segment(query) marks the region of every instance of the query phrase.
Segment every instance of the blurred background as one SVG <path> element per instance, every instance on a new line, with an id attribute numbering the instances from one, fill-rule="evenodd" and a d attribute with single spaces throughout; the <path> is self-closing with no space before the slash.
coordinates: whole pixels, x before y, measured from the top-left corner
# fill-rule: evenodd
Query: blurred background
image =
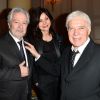
<path id="1" fill-rule="evenodd" d="M 92 31 L 91 36 L 95 42 L 100 43 L 100 0 L 0 0 L 0 35 L 4 33 L 7 29 L 7 26 L 5 20 L 7 15 L 11 8 L 16 7 L 21 7 L 27 10 L 30 10 L 28 9 L 39 7 L 39 6 L 47 8 L 51 13 L 53 16 L 55 20 L 55 27 L 58 32 L 65 35 L 66 37 L 67 32 L 65 27 L 65 23 L 66 17 L 69 13 L 75 10 L 81 10 L 87 13 L 90 17 L 92 21 Z"/>
<path id="2" fill-rule="evenodd" d="M 55 24 L 54 26 L 56 31 L 61 34 L 66 38 L 65 41 L 65 42 L 68 41 L 67 31 L 65 25 L 66 18 L 69 13 L 75 10 L 81 10 L 88 14 L 90 17 L 92 21 L 92 29 L 91 36 L 95 42 L 100 44 L 100 0 L 0 0 L 0 36 L 1 36 L 6 32 L 8 31 L 7 20 L 7 16 L 10 10 L 14 7 L 21 7 L 27 10 L 28 12 L 31 8 L 35 8 L 41 6 L 39 7 L 44 7 L 48 9 L 51 13 L 55 20 Z M 36 100 L 36 95 L 34 91 L 34 88 L 33 90 L 33 100 Z"/>

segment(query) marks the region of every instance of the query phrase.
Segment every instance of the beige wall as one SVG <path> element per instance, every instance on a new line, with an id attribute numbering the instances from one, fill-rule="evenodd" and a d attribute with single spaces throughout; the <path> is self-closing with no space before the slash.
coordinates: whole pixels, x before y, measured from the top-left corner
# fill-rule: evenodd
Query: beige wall
<path id="1" fill-rule="evenodd" d="M 8 0 L 8 8 L 19 7 L 21 7 L 27 10 L 28 10 L 32 7 L 31 3 L 32 5 L 31 0 Z"/>
<path id="2" fill-rule="evenodd" d="M 44 8 L 45 7 L 50 11 L 54 18 L 55 17 L 56 17 L 60 15 L 60 14 L 67 13 L 71 11 L 71 5 L 70 7 L 71 3 L 71 0 L 57 0 L 60 2 L 58 2 L 54 5 L 54 9 L 52 12 L 52 8 L 51 4 L 47 4 L 46 1 L 47 0 L 33 0 L 33 6 L 34 8 L 42 5 L 43 6 L 44 4 Z M 45 2 L 41 4 L 41 1 L 43 1 Z"/>
<path id="3" fill-rule="evenodd" d="M 7 0 L 0 0 L 0 12 L 7 7 Z"/>
<path id="4" fill-rule="evenodd" d="M 52 6 L 49 4 L 44 3 L 46 2 L 42 3 L 40 2 L 42 1 L 46 1 L 44 0 L 33 0 L 33 3 L 31 3 L 33 7 L 37 7 L 42 5 L 43 6 L 44 4 L 44 8 L 45 7 L 50 11 L 54 18 L 55 18 L 60 15 L 64 13 L 68 13 L 75 10 L 81 10 L 87 13 L 90 17 L 92 21 L 92 30 L 91 35 L 95 42 L 100 43 L 100 10 L 99 12 L 100 6 L 100 0 L 59 0 L 61 1 L 57 3 L 54 5 L 54 9 L 52 12 Z M 7 1 L 5 0 L 0 0 L 0 12 L 7 7 Z M 24 3 L 28 6 L 27 10 L 29 8 L 28 4 L 30 0 L 22 0 L 22 3 L 21 0 L 12 0 L 13 1 L 19 1 L 21 2 L 19 3 L 23 5 Z M 23 1 L 27 1 L 27 3 L 25 2 Z M 10 1 L 11 1 L 11 0 L 7 0 Z M 17 4 L 16 2 L 15 4 Z"/>
<path id="5" fill-rule="evenodd" d="M 69 13 L 71 10 L 71 5 L 70 7 L 71 3 L 71 0 L 61 0 L 54 5 L 54 10 L 52 12 L 52 6 L 49 4 L 45 4 L 44 6 L 49 9 L 49 10 L 52 14 L 55 18 L 56 17 L 60 15 L 61 14 L 65 13 Z"/>

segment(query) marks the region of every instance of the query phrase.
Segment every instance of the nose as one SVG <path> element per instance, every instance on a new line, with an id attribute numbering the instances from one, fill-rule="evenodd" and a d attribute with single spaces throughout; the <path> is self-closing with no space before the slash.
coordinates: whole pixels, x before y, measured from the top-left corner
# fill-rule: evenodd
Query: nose
<path id="1" fill-rule="evenodd" d="M 44 19 L 43 24 L 46 24 L 46 21 Z"/>
<path id="2" fill-rule="evenodd" d="M 23 28 L 23 24 L 19 24 L 18 27 L 18 28 L 22 29 Z"/>
<path id="3" fill-rule="evenodd" d="M 78 35 L 78 31 L 79 33 L 78 29 L 74 29 L 74 35 Z"/>

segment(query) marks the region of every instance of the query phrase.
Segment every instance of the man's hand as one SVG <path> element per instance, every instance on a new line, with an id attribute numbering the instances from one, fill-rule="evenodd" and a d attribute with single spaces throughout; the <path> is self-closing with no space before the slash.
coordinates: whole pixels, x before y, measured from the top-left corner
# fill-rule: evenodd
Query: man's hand
<path id="1" fill-rule="evenodd" d="M 21 73 L 21 77 L 25 77 L 29 75 L 29 69 L 26 65 L 25 67 L 25 61 L 24 61 L 20 64 L 19 65 Z"/>

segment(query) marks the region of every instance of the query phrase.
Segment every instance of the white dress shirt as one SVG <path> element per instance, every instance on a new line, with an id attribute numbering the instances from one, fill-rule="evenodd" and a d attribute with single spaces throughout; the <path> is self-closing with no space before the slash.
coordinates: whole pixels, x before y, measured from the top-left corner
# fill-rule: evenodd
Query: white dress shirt
<path id="1" fill-rule="evenodd" d="M 23 38 L 20 40 L 12 35 L 10 31 L 9 33 L 11 36 L 15 41 L 20 51 L 20 46 L 18 42 L 21 41 L 22 41 L 22 44 L 25 56 L 26 64 L 27 67 L 28 65 L 28 60 L 26 50 L 24 44 L 24 39 Z"/>
<path id="2" fill-rule="evenodd" d="M 74 62 L 74 65 L 72 66 L 76 66 L 75 65 L 78 61 L 84 50 L 88 44 L 90 40 L 90 38 L 88 38 L 86 42 L 84 44 L 77 48 L 75 48 L 72 46 L 71 50 L 74 51 L 72 50 L 76 51 L 80 51 L 78 52 L 80 53 L 76 54 Z"/>

